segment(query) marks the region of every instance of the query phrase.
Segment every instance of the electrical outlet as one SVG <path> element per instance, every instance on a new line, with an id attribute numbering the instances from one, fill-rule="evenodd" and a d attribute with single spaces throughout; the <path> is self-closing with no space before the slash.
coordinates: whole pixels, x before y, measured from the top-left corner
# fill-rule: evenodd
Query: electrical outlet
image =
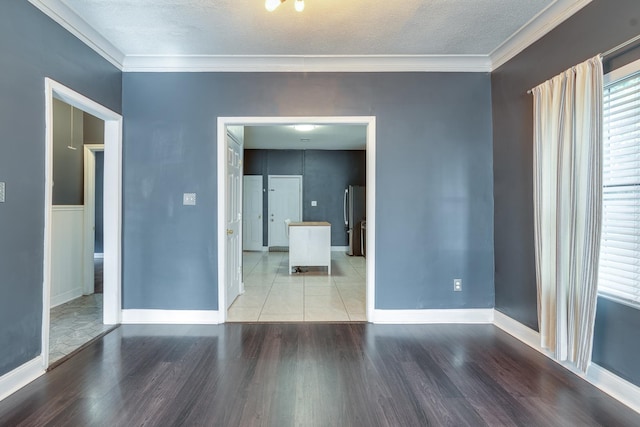
<path id="1" fill-rule="evenodd" d="M 458 292 L 462 291 L 462 279 L 454 279 L 453 282 L 454 288 L 452 289 L 456 292 Z"/>
<path id="2" fill-rule="evenodd" d="M 4 203 L 5 201 L 5 182 L 0 182 L 0 203 Z"/>
<path id="3" fill-rule="evenodd" d="M 311 205 L 312 207 L 316 207 L 317 205 L 317 201 L 311 201 Z"/>
<path id="4" fill-rule="evenodd" d="M 196 193 L 183 193 L 183 205 L 196 205 Z"/>

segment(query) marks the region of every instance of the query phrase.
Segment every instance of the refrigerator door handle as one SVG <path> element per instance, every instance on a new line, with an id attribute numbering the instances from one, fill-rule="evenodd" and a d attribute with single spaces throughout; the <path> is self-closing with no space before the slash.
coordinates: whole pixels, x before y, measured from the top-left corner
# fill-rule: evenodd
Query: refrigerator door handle
<path id="1" fill-rule="evenodd" d="M 344 218 L 345 226 L 348 226 L 347 210 L 348 196 L 348 189 L 345 189 L 344 198 Z"/>

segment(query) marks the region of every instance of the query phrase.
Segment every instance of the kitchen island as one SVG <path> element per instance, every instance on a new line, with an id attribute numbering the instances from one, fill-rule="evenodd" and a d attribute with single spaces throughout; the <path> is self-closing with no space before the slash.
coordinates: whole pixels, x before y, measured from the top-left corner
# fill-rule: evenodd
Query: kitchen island
<path id="1" fill-rule="evenodd" d="M 323 221 L 321 222 L 293 222 L 289 223 L 289 274 L 291 274 L 294 267 L 326 266 L 328 270 L 328 275 L 331 275 L 331 224 Z"/>

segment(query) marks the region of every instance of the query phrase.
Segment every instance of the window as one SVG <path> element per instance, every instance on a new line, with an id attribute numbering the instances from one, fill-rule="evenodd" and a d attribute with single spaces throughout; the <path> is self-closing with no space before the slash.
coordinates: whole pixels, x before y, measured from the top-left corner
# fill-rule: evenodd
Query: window
<path id="1" fill-rule="evenodd" d="M 603 216 L 598 289 L 602 295 L 632 306 L 640 308 L 640 61 L 608 75 L 605 83 L 603 104 Z"/>

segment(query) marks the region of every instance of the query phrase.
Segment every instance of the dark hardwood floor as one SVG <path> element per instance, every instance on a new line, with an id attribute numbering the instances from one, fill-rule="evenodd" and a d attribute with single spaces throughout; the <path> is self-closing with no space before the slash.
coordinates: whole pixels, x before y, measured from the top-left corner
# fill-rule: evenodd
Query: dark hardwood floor
<path id="1" fill-rule="evenodd" d="M 640 426 L 639 415 L 492 325 L 392 325 L 307 323 L 303 324 L 229 324 L 217 326 L 169 326 L 123 325 L 53 370 L 0 403 L 0 426 L 177 426 L 443 426 L 519 425 L 524 426 Z"/>

